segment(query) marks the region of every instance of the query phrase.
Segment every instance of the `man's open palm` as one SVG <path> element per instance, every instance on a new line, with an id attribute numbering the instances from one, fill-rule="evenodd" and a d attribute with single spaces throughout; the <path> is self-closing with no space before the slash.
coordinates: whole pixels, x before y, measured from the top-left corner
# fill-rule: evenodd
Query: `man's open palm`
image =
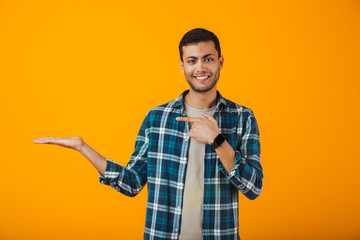
<path id="1" fill-rule="evenodd" d="M 80 137 L 66 137 L 62 138 L 56 137 L 43 137 L 41 138 L 36 139 L 32 142 L 36 143 L 45 144 L 55 144 L 64 147 L 70 148 L 79 151 L 84 142 L 82 138 Z"/>

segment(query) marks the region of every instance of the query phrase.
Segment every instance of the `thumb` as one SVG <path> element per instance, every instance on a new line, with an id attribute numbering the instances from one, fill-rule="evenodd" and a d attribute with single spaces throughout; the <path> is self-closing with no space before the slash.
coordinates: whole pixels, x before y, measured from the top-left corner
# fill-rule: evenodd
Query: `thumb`
<path id="1" fill-rule="evenodd" d="M 217 122 L 215 118 L 210 114 L 204 112 L 202 113 L 204 117 L 210 121 L 215 122 Z"/>

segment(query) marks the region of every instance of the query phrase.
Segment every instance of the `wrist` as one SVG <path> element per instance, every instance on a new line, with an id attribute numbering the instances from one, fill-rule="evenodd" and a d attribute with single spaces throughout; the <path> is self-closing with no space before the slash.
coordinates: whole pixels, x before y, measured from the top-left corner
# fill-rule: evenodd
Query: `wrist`
<path id="1" fill-rule="evenodd" d="M 210 145 L 215 149 L 216 149 L 222 145 L 226 140 L 225 136 L 219 132 L 213 140 Z"/>
<path id="2" fill-rule="evenodd" d="M 84 155 L 88 148 L 88 146 L 84 141 L 80 143 L 77 149 L 82 155 Z"/>
<path id="3" fill-rule="evenodd" d="M 219 131 L 215 131 L 217 132 L 213 132 L 209 138 L 207 142 L 210 146 L 214 141 L 216 137 L 220 134 L 222 133 Z"/>

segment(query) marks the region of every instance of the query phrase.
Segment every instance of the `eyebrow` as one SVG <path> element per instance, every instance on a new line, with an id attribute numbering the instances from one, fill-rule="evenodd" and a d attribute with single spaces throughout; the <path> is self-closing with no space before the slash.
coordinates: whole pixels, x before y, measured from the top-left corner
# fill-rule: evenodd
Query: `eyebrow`
<path id="1" fill-rule="evenodd" d="M 205 58 L 211 55 L 215 55 L 214 56 L 216 55 L 210 53 L 205 55 L 201 58 Z M 190 56 L 185 59 L 191 58 L 198 59 L 198 58 L 194 56 Z"/>

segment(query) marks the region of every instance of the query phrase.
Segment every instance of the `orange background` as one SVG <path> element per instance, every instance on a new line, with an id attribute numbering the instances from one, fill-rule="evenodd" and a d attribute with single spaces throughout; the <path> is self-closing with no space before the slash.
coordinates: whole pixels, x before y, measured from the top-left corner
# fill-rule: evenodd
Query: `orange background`
<path id="1" fill-rule="evenodd" d="M 96 169 L 77 152 L 52 145 L 38 145 L 31 143 L 35 138 L 49 136 L 80 136 L 101 154 L 124 165 L 128 162 L 133 149 L 137 133 L 147 111 L 156 106 L 174 99 L 188 86 L 179 66 L 178 43 L 185 32 L 196 27 L 206 28 L 216 33 L 220 40 L 225 61 L 218 87 L 223 96 L 253 110 L 259 124 L 264 174 L 264 190 L 258 199 L 251 201 L 240 195 L 240 237 L 245 240 L 270 239 L 360 239 L 359 146 L 360 22 L 360 2 L 354 0 L 334 1 L 211 1 L 68 1 L 20 1 L 0 0 L 0 42 L 1 170 L 0 239 L 142 239 L 145 221 L 146 199 L 146 187 L 136 198 L 129 198 L 100 183 Z"/>

